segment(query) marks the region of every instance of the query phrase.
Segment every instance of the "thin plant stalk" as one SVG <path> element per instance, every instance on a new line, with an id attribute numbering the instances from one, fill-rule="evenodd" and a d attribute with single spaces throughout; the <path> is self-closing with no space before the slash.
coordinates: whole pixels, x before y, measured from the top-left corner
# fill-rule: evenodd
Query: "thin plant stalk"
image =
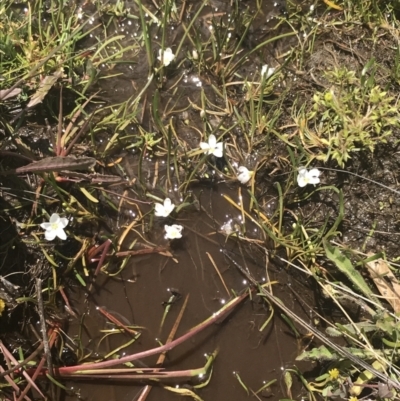
<path id="1" fill-rule="evenodd" d="M 128 355 L 117 360 L 113 360 L 100 362 L 90 363 L 76 366 L 62 367 L 58 369 L 58 374 L 62 376 L 67 376 L 74 373 L 84 372 L 88 370 L 107 368 L 136 360 L 141 359 L 168 351 L 185 342 L 211 325 L 228 314 L 248 296 L 248 292 L 241 295 L 233 299 L 217 312 L 215 313 L 209 318 L 195 327 L 185 334 L 173 341 L 162 346 L 158 347 L 132 355 Z"/>

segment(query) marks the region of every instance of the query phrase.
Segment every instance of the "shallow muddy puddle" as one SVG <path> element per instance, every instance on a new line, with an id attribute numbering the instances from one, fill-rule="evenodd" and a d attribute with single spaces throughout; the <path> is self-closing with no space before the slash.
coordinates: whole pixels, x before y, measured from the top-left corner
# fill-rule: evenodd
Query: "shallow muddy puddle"
<path id="1" fill-rule="evenodd" d="M 236 73 L 237 82 L 229 82 L 225 88 L 229 95 L 221 96 L 220 58 L 211 66 L 211 47 L 204 51 L 204 68 L 195 68 L 193 44 L 186 39 L 174 65 L 165 68 L 149 83 L 150 70 L 143 45 L 135 42 L 142 32 L 138 18 L 120 16 L 106 29 L 109 35 L 125 34 L 126 46 L 136 44 L 116 65 L 97 64 L 97 77 L 91 90 L 97 94 L 95 106 L 88 105 L 98 112 L 93 120 L 93 139 L 88 148 L 95 146 L 101 162 L 95 169 L 124 180 L 115 186 L 90 187 L 100 200 L 99 217 L 108 223 L 78 232 L 85 240 L 103 242 L 95 233 L 102 230 L 117 243 L 124 237 L 120 251 L 128 251 L 135 240 L 162 248 L 164 252 L 132 256 L 120 272 L 123 261 L 115 256 L 106 267 L 110 274 L 99 273 L 92 288 L 90 283 L 96 263 L 88 274 L 88 291 L 84 290 L 73 277 L 67 292 L 69 303 L 78 316 L 68 321 L 63 338 L 81 363 L 116 358 L 152 349 L 165 344 L 186 300 L 186 305 L 174 339 L 180 337 L 215 314 L 237 295 L 248 294 L 247 298 L 223 318 L 168 352 L 162 367 L 166 373 L 202 368 L 206 363 L 206 355 L 217 354 L 208 375 L 187 379 L 171 378 L 161 382 L 101 377 L 93 379 L 76 378 L 64 382 L 69 390 L 59 398 L 67 401 L 78 400 L 142 400 L 145 386 L 153 386 L 146 400 L 182 400 L 180 390 L 188 389 L 205 401 L 241 400 L 247 397 L 272 400 L 300 399 L 307 394 L 294 375 L 290 391 L 285 381 L 286 370 L 298 368 L 306 375 L 315 365 L 296 362 L 296 358 L 312 341 L 302 329 L 298 339 L 278 308 L 272 307 L 252 289 L 239 270 L 226 255 L 225 250 L 260 283 L 271 283 L 269 290 L 302 319 L 313 324 L 312 311 L 316 303 L 304 277 L 298 282 L 293 271 L 270 260 L 270 241 L 245 212 L 250 210 L 246 187 L 238 184 L 236 176 L 224 172 L 228 162 L 234 174 L 241 163 L 255 170 L 259 163 L 276 158 L 279 152 L 275 147 L 270 154 L 247 146 L 246 137 L 251 125 L 240 125 L 232 107 L 240 107 L 245 99 L 244 81 L 258 81 L 263 63 L 278 69 L 283 65 L 282 56 L 296 39 L 291 37 L 269 43 L 245 60 Z M 224 54 L 232 53 L 231 44 L 243 34 L 231 21 L 232 5 L 216 1 L 204 7 L 195 24 L 204 42 L 213 42 L 212 29 L 227 30 L 227 41 L 223 47 Z M 264 3 L 235 59 L 252 50 L 262 41 L 290 30 L 284 23 L 281 27 L 274 17 L 284 14 L 285 0 Z M 226 144 L 233 157 L 217 159 L 205 156 L 199 169 L 195 165 L 199 160 L 187 155 L 212 133 L 225 135 L 230 126 L 232 138 Z M 266 217 L 271 217 L 278 203 L 273 181 L 279 181 L 267 168 L 262 183 L 260 171 L 252 191 Z M 127 102 L 128 109 L 137 107 L 123 128 L 105 125 L 97 131 L 95 120 L 111 113 L 108 105 Z M 177 213 L 177 218 L 152 218 L 154 197 L 165 198 L 166 192 L 176 205 L 187 201 L 191 204 Z M 178 22 L 165 31 L 165 45 L 177 49 L 184 31 Z M 183 238 L 170 243 L 164 237 L 164 223 L 183 225 Z M 135 334 L 123 333 L 100 312 L 100 308 L 140 334 L 134 342 Z M 156 60 L 161 41 L 159 27 L 151 26 L 152 54 Z M 157 367 L 158 354 L 135 362 L 135 368 Z M 189 24 L 198 4 L 189 1 L 184 21 Z M 101 36 L 102 28 L 97 28 L 83 47 L 97 44 L 97 32 Z M 136 217 L 138 222 L 125 238 L 125 230 Z M 239 8 L 256 7 L 243 1 L 236 11 L 240 16 Z M 261 392 L 256 392 L 270 381 L 270 386 Z M 315 215 L 315 207 L 312 203 L 309 215 Z M 143 2 L 153 11 L 153 2 Z M 146 22 L 151 25 L 151 18 L 146 13 Z M 282 171 L 278 163 L 272 170 Z M 320 374 L 313 371 L 312 378 Z"/>
<path id="2" fill-rule="evenodd" d="M 95 287 L 89 297 L 77 288 L 70 290 L 70 301 L 73 308 L 80 310 L 79 321 L 70 322 L 69 335 L 76 339 L 82 318 L 84 330 L 81 339 L 86 353 L 91 351 L 98 356 L 102 356 L 128 342 L 133 336 L 124 334 L 111 335 L 99 345 L 99 340 L 104 334 L 99 331 L 114 328 L 97 309 L 97 305 L 127 325 L 141 327 L 139 340 L 119 352 L 120 356 L 158 347 L 157 338 L 164 344 L 187 296 L 188 302 L 175 339 L 211 316 L 233 297 L 233 293 L 240 294 L 249 288 L 249 284 L 234 265 L 223 255 L 222 248 L 234 252 L 235 260 L 252 273 L 261 282 L 273 281 L 273 292 L 298 314 L 308 319 L 300 304 L 289 287 L 295 288 L 297 293 L 304 294 L 304 288 L 288 275 L 287 271 L 282 271 L 266 264 L 265 251 L 256 226 L 247 218 L 243 226 L 260 245 L 250 244 L 245 246 L 234 238 L 227 240 L 225 235 L 219 232 L 222 224 L 232 219 L 234 225 L 242 219 L 240 213 L 222 195 L 226 196 L 239 203 L 238 187 L 230 188 L 224 185 L 215 188 L 205 187 L 196 190 L 203 211 L 180 213 L 178 223 L 184 225 L 184 237 L 172 245 L 173 258 L 156 254 L 133 257 L 121 273 L 112 278 L 102 274 L 97 279 Z M 253 291 L 250 299 L 248 298 L 223 320 L 219 321 L 169 352 L 163 365 L 166 371 L 173 371 L 200 368 L 206 364 L 205 354 L 209 355 L 218 350 L 218 354 L 213 365 L 210 382 L 204 388 L 196 389 L 192 387 L 204 382 L 197 377 L 190 380 L 173 379 L 168 381 L 169 385 L 191 388 L 204 400 L 239 400 L 246 397 L 246 391 L 238 381 L 237 374 L 250 391 L 256 391 L 271 380 L 278 380 L 261 394 L 272 400 L 288 397 L 283 377 L 285 368 L 292 368 L 296 357 L 300 351 L 300 346 L 289 326 L 277 314 L 263 330 L 259 330 L 271 315 L 271 310 Z M 143 383 L 105 381 L 102 385 L 97 378 L 93 381 L 68 383 L 85 400 L 137 400 L 143 388 Z M 181 397 L 150 382 L 155 385 L 147 399 L 152 400 L 175 400 Z M 140 361 L 136 366 L 156 367 L 157 355 Z M 162 329 L 160 325 L 172 291 L 176 300 L 171 304 Z M 296 400 L 300 395 L 300 387 L 294 378 L 293 396 Z M 165 245 L 164 237 L 155 235 L 152 241 L 158 245 Z M 76 400 L 75 393 L 65 400 Z M 163 221 L 157 221 L 156 225 L 162 226 Z"/>

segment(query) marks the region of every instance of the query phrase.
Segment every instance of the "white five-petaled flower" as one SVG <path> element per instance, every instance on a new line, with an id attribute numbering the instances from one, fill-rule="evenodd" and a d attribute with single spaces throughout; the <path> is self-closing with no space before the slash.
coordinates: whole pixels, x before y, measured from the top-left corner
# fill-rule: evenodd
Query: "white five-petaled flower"
<path id="1" fill-rule="evenodd" d="M 170 240 L 183 238 L 182 237 L 182 234 L 183 226 L 175 224 L 171 225 L 166 225 L 164 226 L 166 234 L 165 233 L 165 238 Z"/>
<path id="2" fill-rule="evenodd" d="M 159 203 L 155 203 L 155 215 L 159 217 L 168 217 L 175 207 L 170 198 L 166 198 L 163 204 Z"/>
<path id="3" fill-rule="evenodd" d="M 266 79 L 270 77 L 275 71 L 275 68 L 271 67 L 270 67 L 266 64 L 262 66 L 261 71 L 261 76 L 265 76 Z"/>
<path id="4" fill-rule="evenodd" d="M 244 166 L 240 166 L 238 169 L 239 174 L 237 175 L 237 179 L 239 180 L 241 184 L 245 184 L 248 183 L 253 175 L 254 173 L 254 172 L 249 170 Z"/>
<path id="5" fill-rule="evenodd" d="M 316 168 L 310 169 L 312 170 L 307 170 L 307 169 L 303 167 L 299 169 L 297 177 L 297 182 L 300 187 L 304 187 L 308 184 L 312 184 L 317 185 L 320 181 L 319 177 L 321 172 Z"/>
<path id="6" fill-rule="evenodd" d="M 161 49 L 159 49 L 159 54 L 157 58 L 164 66 L 167 66 L 174 60 L 175 56 L 172 51 L 172 49 L 168 47 L 164 51 Z"/>
<path id="7" fill-rule="evenodd" d="M 208 139 L 208 143 L 206 142 L 201 142 L 200 144 L 200 148 L 206 153 L 210 155 L 211 154 L 218 158 L 223 157 L 223 143 L 221 142 L 217 142 L 215 135 L 211 134 Z"/>
<path id="8" fill-rule="evenodd" d="M 50 218 L 49 222 L 42 223 L 40 226 L 45 230 L 45 236 L 46 240 L 51 241 L 57 237 L 63 240 L 67 240 L 67 236 L 64 229 L 68 224 L 68 218 L 60 218 L 59 214 L 53 213 Z"/>

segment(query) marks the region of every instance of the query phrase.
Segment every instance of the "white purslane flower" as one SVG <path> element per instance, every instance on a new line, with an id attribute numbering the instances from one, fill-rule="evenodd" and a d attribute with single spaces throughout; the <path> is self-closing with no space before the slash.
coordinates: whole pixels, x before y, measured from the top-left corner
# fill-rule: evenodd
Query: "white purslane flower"
<path id="1" fill-rule="evenodd" d="M 310 170 L 306 170 L 308 169 L 301 167 L 303 168 L 299 168 L 297 178 L 297 182 L 300 187 L 304 187 L 308 184 L 312 184 L 315 185 L 319 183 L 320 183 L 320 181 L 319 177 L 321 173 L 317 168 L 314 168 Z"/>
<path id="2" fill-rule="evenodd" d="M 165 238 L 170 240 L 183 238 L 182 237 L 182 234 L 183 226 L 175 224 L 171 225 L 165 225 L 164 227 L 166 234 L 165 233 Z"/>
<path id="3" fill-rule="evenodd" d="M 157 58 L 164 66 L 167 66 L 174 60 L 175 56 L 172 51 L 172 49 L 168 47 L 164 51 L 161 49 L 159 49 L 159 54 Z"/>
<path id="4" fill-rule="evenodd" d="M 215 135 L 211 134 L 208 139 L 208 143 L 206 142 L 200 142 L 200 148 L 206 153 L 210 155 L 212 154 L 213 155 L 218 158 L 223 157 L 223 143 L 221 142 L 217 142 Z"/>
<path id="5" fill-rule="evenodd" d="M 232 226 L 232 219 L 229 220 L 221 226 L 221 230 L 224 234 L 228 236 L 232 234 L 234 231 L 233 227 Z"/>
<path id="6" fill-rule="evenodd" d="M 174 210 L 175 206 L 172 202 L 170 198 L 166 198 L 163 204 L 159 203 L 155 203 L 155 215 L 159 217 L 168 217 L 173 210 Z"/>
<path id="7" fill-rule="evenodd" d="M 275 68 L 271 67 L 270 67 L 266 64 L 262 66 L 261 71 L 261 76 L 265 76 L 266 79 L 270 77 L 275 71 Z"/>
<path id="8" fill-rule="evenodd" d="M 68 218 L 60 218 L 59 214 L 53 213 L 50 218 L 49 222 L 41 223 L 41 228 L 45 229 L 45 236 L 46 240 L 51 241 L 57 237 L 63 240 L 67 240 L 67 236 L 64 229 L 68 224 Z"/>
<path id="9" fill-rule="evenodd" d="M 239 174 L 237 175 L 237 179 L 239 180 L 241 184 L 245 184 L 249 182 L 254 173 L 254 172 L 249 170 L 244 166 L 240 166 L 238 169 Z"/>

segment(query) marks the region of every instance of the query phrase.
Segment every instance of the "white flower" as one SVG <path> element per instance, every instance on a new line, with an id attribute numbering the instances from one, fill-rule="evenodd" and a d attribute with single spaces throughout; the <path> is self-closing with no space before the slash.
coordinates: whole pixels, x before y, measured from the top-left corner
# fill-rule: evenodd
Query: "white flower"
<path id="1" fill-rule="evenodd" d="M 199 56 L 198 51 L 195 49 L 193 49 L 192 52 L 192 57 L 194 60 L 198 60 Z"/>
<path id="2" fill-rule="evenodd" d="M 162 62 L 164 66 L 167 66 L 174 60 L 175 56 L 173 53 L 171 48 L 167 48 L 163 51 L 162 49 L 159 49 L 159 54 L 157 58 L 160 62 Z"/>
<path id="3" fill-rule="evenodd" d="M 238 169 L 239 174 L 237 175 L 237 179 L 239 180 L 241 184 L 245 184 L 250 180 L 254 173 L 254 172 L 249 170 L 244 166 L 240 166 Z"/>
<path id="4" fill-rule="evenodd" d="M 234 231 L 233 227 L 232 226 L 232 220 L 233 219 L 229 220 L 221 226 L 221 231 L 224 232 L 227 236 L 231 235 Z"/>
<path id="5" fill-rule="evenodd" d="M 182 238 L 182 234 L 183 226 L 175 224 L 171 225 L 172 226 L 166 225 L 164 226 L 166 234 L 165 233 L 165 238 L 168 239 L 172 240 L 173 239 L 177 239 Z"/>
<path id="6" fill-rule="evenodd" d="M 265 77 L 266 79 L 270 77 L 275 71 L 275 68 L 271 67 L 270 67 L 266 64 L 262 66 L 261 71 L 261 76 L 265 75 Z"/>
<path id="7" fill-rule="evenodd" d="M 155 206 L 155 215 L 159 217 L 168 217 L 175 207 L 176 206 L 172 203 L 170 198 L 166 198 L 163 204 L 159 203 L 156 203 Z"/>
<path id="8" fill-rule="evenodd" d="M 223 156 L 223 143 L 221 142 L 217 142 L 215 135 L 211 134 L 208 139 L 208 143 L 204 142 L 200 142 L 200 148 L 206 153 L 210 155 L 211 154 L 219 158 Z"/>
<path id="9" fill-rule="evenodd" d="M 42 223 L 40 226 L 45 230 L 45 236 L 46 240 L 51 241 L 57 237 L 63 240 L 66 240 L 67 236 L 64 229 L 68 224 L 68 218 L 60 218 L 59 214 L 53 213 L 50 218 L 49 222 Z"/>
<path id="10" fill-rule="evenodd" d="M 308 184 L 318 184 L 320 181 L 319 176 L 321 172 L 316 168 L 310 169 L 312 170 L 307 170 L 307 169 L 303 167 L 299 169 L 297 177 L 297 182 L 300 187 L 304 187 Z"/>

